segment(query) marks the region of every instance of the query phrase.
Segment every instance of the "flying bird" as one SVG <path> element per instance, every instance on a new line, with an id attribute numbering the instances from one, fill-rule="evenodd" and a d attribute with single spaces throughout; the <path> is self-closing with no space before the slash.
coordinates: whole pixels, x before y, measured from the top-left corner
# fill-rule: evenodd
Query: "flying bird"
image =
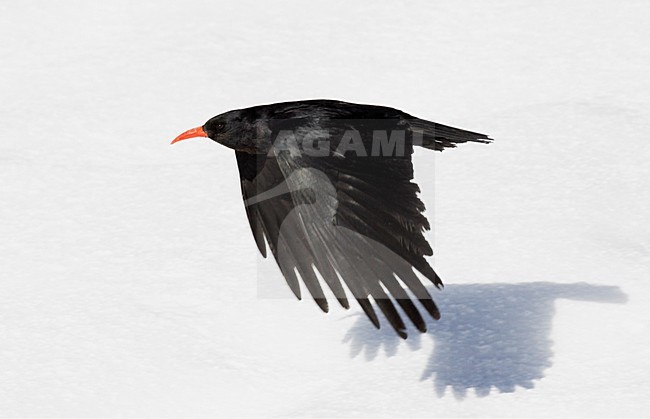
<path id="1" fill-rule="evenodd" d="M 489 143 L 489 136 L 420 119 L 394 108 L 329 100 L 308 100 L 270 104 L 229 111 L 211 118 L 202 126 L 183 132 L 172 143 L 195 137 L 205 137 L 235 150 L 246 213 L 257 247 L 263 256 L 267 255 L 266 242 L 293 294 L 300 300 L 302 295 L 300 279 L 321 310 L 328 313 L 329 305 L 321 284 L 327 285 L 342 307 L 349 309 L 349 296 L 355 299 L 376 328 L 381 327 L 371 299 L 401 338 L 407 338 L 407 329 L 395 303 L 421 333 L 426 331 L 426 323 L 414 301 L 436 320 L 440 318 L 440 312 L 414 269 L 440 288 L 443 282 L 426 260 L 434 252 L 422 233 L 431 228 L 423 212 L 425 207 L 417 195 L 421 190 L 413 180 L 412 154 L 414 146 L 440 151 L 467 142 Z"/>

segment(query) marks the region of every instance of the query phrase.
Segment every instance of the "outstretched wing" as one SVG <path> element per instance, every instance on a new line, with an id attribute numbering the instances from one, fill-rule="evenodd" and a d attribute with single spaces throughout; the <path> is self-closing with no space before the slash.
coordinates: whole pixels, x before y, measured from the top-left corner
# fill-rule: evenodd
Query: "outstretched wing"
<path id="1" fill-rule="evenodd" d="M 331 144 L 333 152 L 325 156 L 315 156 L 286 149 L 267 155 L 236 152 L 247 215 L 256 242 L 261 253 L 266 257 L 265 238 L 289 286 L 297 297 L 301 299 L 300 278 L 321 309 L 327 313 L 329 307 L 316 272 L 320 275 L 343 307 L 349 308 L 344 284 L 375 326 L 381 326 L 371 303 L 371 297 L 399 336 L 406 338 L 406 327 L 394 304 L 399 306 L 419 331 L 426 332 L 426 324 L 413 300 L 418 300 L 420 304 L 433 318 L 438 319 L 440 314 L 429 293 L 414 272 L 413 267 L 439 288 L 443 283 L 425 259 L 433 253 L 422 232 L 431 228 L 423 213 L 424 205 L 417 196 L 419 188 L 413 181 L 412 142 L 407 138 L 399 154 L 359 156 L 335 153 L 338 143 Z M 352 128 L 367 133 L 377 124 L 377 120 L 364 122 L 347 120 L 327 121 L 327 130 L 341 131 Z M 381 128 L 409 127 L 404 120 L 379 121 Z"/>

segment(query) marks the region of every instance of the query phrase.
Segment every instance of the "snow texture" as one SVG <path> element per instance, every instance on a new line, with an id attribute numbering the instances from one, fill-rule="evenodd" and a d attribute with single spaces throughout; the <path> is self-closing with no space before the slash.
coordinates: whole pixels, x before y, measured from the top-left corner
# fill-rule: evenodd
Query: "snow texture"
<path id="1" fill-rule="evenodd" d="M 313 416 L 556 417 L 646 416 L 650 414 L 650 225 L 647 218 L 650 201 L 650 77 L 650 3 L 642 1 L 481 1 L 449 2 L 294 1 L 260 2 L 27 0 L 0 4 L 0 417 L 237 416 Z M 490 134 L 494 144 L 468 144 L 440 153 L 417 149 L 414 169 L 434 230 L 426 235 L 436 251 L 432 262 L 448 287 L 434 293 L 443 318 L 429 323 L 430 332 L 401 341 L 386 326 L 377 332 L 357 308 L 322 314 L 311 300 L 295 301 L 273 261 L 260 259 L 246 222 L 233 152 L 204 139 L 168 146 L 176 135 L 226 110 L 265 103 L 312 98 L 328 98 L 393 106 L 426 119 Z"/>

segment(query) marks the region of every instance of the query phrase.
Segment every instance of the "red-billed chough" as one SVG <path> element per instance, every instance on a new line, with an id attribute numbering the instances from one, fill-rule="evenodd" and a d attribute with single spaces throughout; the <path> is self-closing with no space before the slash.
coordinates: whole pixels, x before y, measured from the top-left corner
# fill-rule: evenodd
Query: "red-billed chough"
<path id="1" fill-rule="evenodd" d="M 320 308 L 327 313 L 328 304 L 318 273 L 344 308 L 350 308 L 347 299 L 351 293 L 377 329 L 381 326 L 369 299 L 373 299 L 398 335 L 406 339 L 406 327 L 394 304 L 398 304 L 406 315 L 422 333 L 427 325 L 413 302 L 416 298 L 433 318 L 438 319 L 440 314 L 429 293 L 414 272 L 413 267 L 439 288 L 443 283 L 425 259 L 433 253 L 422 233 L 431 227 L 423 214 L 424 206 L 418 197 L 419 187 L 413 181 L 412 153 L 414 145 L 438 151 L 466 142 L 487 143 L 491 141 L 486 135 L 459 129 L 420 119 L 393 108 L 328 100 L 310 100 L 266 105 L 230 111 L 211 118 L 203 126 L 186 131 L 171 143 L 194 137 L 206 137 L 235 150 L 246 213 L 259 251 L 266 257 L 265 239 L 293 293 L 301 299 L 300 278 Z"/>

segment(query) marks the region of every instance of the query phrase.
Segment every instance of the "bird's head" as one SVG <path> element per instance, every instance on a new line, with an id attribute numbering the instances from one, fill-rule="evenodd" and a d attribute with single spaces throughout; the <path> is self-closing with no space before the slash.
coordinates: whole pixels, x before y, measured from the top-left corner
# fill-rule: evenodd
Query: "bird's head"
<path id="1" fill-rule="evenodd" d="M 263 143 L 269 133 L 267 133 L 268 129 L 260 124 L 252 121 L 239 110 L 234 110 L 216 116 L 210 119 L 202 126 L 190 129 L 177 136 L 172 142 L 172 144 L 186 139 L 200 137 L 207 137 L 216 142 L 233 149 L 240 151 L 254 152 L 259 152 L 258 146 Z"/>

